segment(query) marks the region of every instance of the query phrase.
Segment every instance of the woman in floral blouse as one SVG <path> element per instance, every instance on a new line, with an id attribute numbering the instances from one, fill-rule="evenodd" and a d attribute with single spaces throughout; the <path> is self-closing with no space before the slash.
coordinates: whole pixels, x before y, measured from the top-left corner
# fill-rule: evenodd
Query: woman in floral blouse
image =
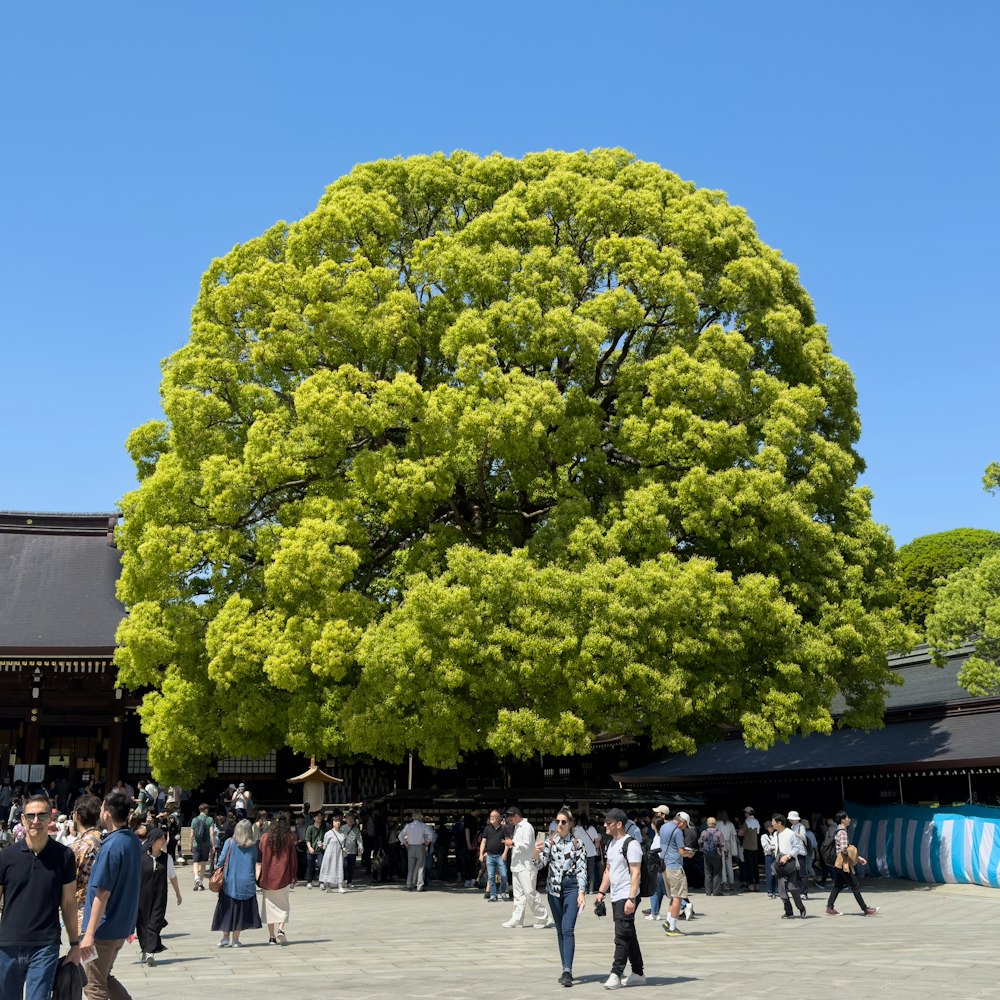
<path id="1" fill-rule="evenodd" d="M 536 844 L 535 863 L 538 868 L 548 866 L 546 889 L 551 913 L 554 920 L 563 972 L 558 982 L 567 988 L 573 985 L 572 966 L 575 948 L 575 926 L 578 914 L 584 909 L 587 880 L 587 857 L 585 848 L 573 834 L 573 814 L 566 806 L 557 813 L 555 832 L 549 835 L 545 842 Z"/>
<path id="2" fill-rule="evenodd" d="M 76 898 L 81 917 L 85 902 L 90 873 L 101 846 L 101 839 L 99 827 L 101 801 L 96 795 L 86 794 L 79 797 L 74 804 L 72 818 L 75 839 L 68 845 L 75 856 L 77 885 L 76 890 Z"/>

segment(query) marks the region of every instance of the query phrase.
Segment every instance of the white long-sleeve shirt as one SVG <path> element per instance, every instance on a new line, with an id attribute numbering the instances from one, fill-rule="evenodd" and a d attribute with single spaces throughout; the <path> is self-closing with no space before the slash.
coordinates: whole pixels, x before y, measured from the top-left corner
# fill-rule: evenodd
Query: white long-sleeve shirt
<path id="1" fill-rule="evenodd" d="M 774 844 L 774 857 L 779 858 L 786 855 L 793 857 L 804 857 L 806 853 L 802 840 L 790 829 L 786 828 L 779 833 L 775 832 L 772 836 Z"/>
<path id="2" fill-rule="evenodd" d="M 510 867 L 512 871 L 525 869 L 533 865 L 535 842 L 535 832 L 532 826 L 526 819 L 522 818 L 520 822 L 515 826 L 513 833 L 513 844 L 510 857 Z"/>

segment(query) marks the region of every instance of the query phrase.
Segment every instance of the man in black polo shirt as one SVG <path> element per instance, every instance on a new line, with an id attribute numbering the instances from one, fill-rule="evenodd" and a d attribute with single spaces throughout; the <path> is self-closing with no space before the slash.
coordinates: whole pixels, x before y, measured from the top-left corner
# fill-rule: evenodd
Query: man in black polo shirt
<path id="1" fill-rule="evenodd" d="M 45 795 L 33 795 L 23 805 L 23 817 L 26 829 L 25 839 L 0 852 L 0 885 L 4 906 L 0 927 L 0 1000 L 20 1000 L 26 985 L 25 1000 L 50 1000 L 58 962 L 61 936 L 59 920 L 60 909 L 70 940 L 69 961 L 80 963 L 76 898 L 76 867 L 72 851 L 49 837 L 48 829 L 52 807 Z"/>
<path id="2" fill-rule="evenodd" d="M 511 834 L 502 823 L 499 810 L 495 809 L 490 812 L 489 821 L 484 828 L 480 846 L 480 865 L 485 859 L 487 870 L 487 889 L 489 901 L 494 902 L 498 901 L 497 890 L 497 876 L 500 875 L 501 895 L 505 899 L 508 895 L 508 884 L 505 860 L 507 849 L 504 839 Z"/>

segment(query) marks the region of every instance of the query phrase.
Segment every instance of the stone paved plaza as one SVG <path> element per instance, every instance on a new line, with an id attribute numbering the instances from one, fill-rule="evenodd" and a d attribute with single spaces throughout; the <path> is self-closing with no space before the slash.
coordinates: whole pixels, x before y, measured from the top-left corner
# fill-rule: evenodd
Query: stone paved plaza
<path id="1" fill-rule="evenodd" d="M 198 1000 L 283 994 L 302 999 L 324 995 L 372 1000 L 501 996 L 506 1000 L 603 994 L 613 950 L 611 918 L 596 919 L 589 907 L 577 924 L 576 984 L 571 994 L 556 983 L 560 970 L 553 930 L 505 930 L 499 925 L 510 916 L 510 904 L 485 902 L 479 892 L 435 884 L 425 893 L 404 893 L 398 885 L 361 887 L 341 896 L 298 887 L 293 893 L 287 947 L 270 946 L 264 930 L 243 934 L 247 947 L 237 950 L 215 948 L 217 937 L 209 929 L 216 896 L 208 892 L 190 892 L 190 868 L 179 868 L 184 903 L 177 908 L 171 893 L 164 952 L 153 969 L 139 964 L 137 945 L 125 945 L 116 970 L 135 1000 Z M 869 903 L 883 908 L 874 919 L 860 916 L 850 895 L 841 895 L 842 917 L 824 916 L 825 897 L 810 896 L 808 920 L 781 921 L 781 903 L 762 894 L 707 899 L 696 892 L 697 918 L 680 924 L 685 937 L 666 939 L 658 922 L 638 921 L 649 984 L 632 992 L 704 998 L 791 1000 L 839 996 L 893 998 L 1000 998 L 1000 893 L 976 886 L 929 886 L 900 881 L 874 880 L 863 888 Z"/>

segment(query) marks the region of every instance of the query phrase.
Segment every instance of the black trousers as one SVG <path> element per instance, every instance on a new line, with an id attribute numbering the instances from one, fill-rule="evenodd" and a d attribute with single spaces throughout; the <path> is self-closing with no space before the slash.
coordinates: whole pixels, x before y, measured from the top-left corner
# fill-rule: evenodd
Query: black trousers
<path id="1" fill-rule="evenodd" d="M 792 915 L 792 900 L 799 912 L 804 912 L 804 906 L 801 899 L 798 873 L 790 877 L 782 876 L 779 872 L 777 881 L 779 896 L 782 900 L 786 915 Z"/>
<path id="2" fill-rule="evenodd" d="M 644 967 L 635 926 L 635 913 L 625 915 L 625 907 L 627 900 L 612 902 L 615 937 L 615 952 L 611 971 L 619 976 L 623 974 L 627 963 L 631 965 L 632 972 L 642 976 Z"/>
<path id="3" fill-rule="evenodd" d="M 723 864 L 721 855 L 717 853 L 704 853 L 705 879 L 705 890 L 707 895 L 722 896 L 722 870 Z"/>
<path id="4" fill-rule="evenodd" d="M 866 911 L 868 908 L 862 896 L 856 874 L 852 871 L 846 871 L 834 868 L 833 873 L 834 885 L 827 902 L 827 908 L 833 908 L 838 895 L 844 889 L 850 886 L 855 899 L 862 911 Z"/>

